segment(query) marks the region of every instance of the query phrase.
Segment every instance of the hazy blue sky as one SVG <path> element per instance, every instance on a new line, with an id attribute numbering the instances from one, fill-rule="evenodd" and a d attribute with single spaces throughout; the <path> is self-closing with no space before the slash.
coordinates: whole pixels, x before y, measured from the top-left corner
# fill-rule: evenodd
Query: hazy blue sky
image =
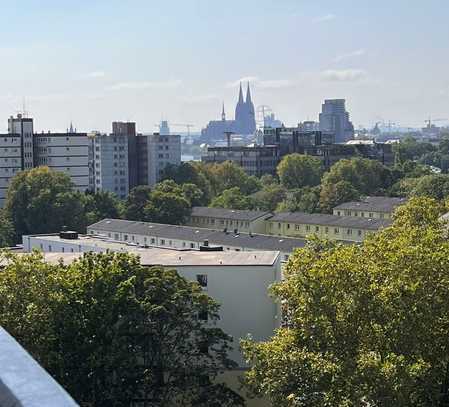
<path id="1" fill-rule="evenodd" d="M 290 0 L 33 0 L 12 1 L 0 0 L 1 19 L 0 30 L 0 131 L 5 131 L 7 117 L 21 108 L 23 96 L 35 122 L 36 130 L 64 130 L 72 119 L 80 130 L 109 131 L 112 120 L 136 120 L 139 131 L 152 131 L 162 115 L 175 123 L 193 123 L 200 129 L 211 119 L 218 118 L 224 100 L 228 116 L 233 117 L 238 80 L 249 77 L 253 86 L 253 99 L 256 105 L 270 105 L 279 118 L 289 125 L 305 119 L 316 119 L 324 98 L 345 98 L 355 125 L 370 125 L 379 119 L 391 120 L 406 126 L 420 126 L 428 115 L 449 119 L 449 2 L 445 0 L 310 1 Z"/>

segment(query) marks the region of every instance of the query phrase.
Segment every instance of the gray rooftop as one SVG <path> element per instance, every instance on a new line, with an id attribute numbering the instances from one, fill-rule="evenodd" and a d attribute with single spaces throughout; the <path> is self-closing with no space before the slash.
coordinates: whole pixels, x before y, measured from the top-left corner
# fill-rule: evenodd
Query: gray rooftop
<path id="1" fill-rule="evenodd" d="M 381 228 L 389 226 L 392 222 L 390 220 L 382 219 L 373 219 L 361 217 L 349 217 L 324 214 L 312 214 L 300 212 L 285 212 L 281 213 L 278 213 L 268 220 L 275 222 L 289 222 L 299 224 L 307 224 L 325 226 L 360 229 L 377 230 Z"/>
<path id="2" fill-rule="evenodd" d="M 242 221 L 252 221 L 257 219 L 261 217 L 270 215 L 270 212 L 264 211 L 240 210 L 218 208 L 202 207 L 193 207 L 192 210 L 191 216 L 202 217 L 210 217 L 215 218 L 235 220 Z"/>
<path id="3" fill-rule="evenodd" d="M 378 212 L 391 213 L 399 206 L 406 203 L 407 199 L 406 198 L 390 197 L 372 196 L 368 196 L 359 201 L 353 201 L 344 203 L 337 206 L 333 209 L 340 210 L 360 210 Z"/>
<path id="4" fill-rule="evenodd" d="M 194 242 L 201 243 L 207 240 L 214 245 L 241 247 L 256 250 L 276 250 L 284 252 L 291 252 L 297 248 L 304 247 L 306 242 L 304 239 L 281 237 L 259 234 L 235 233 L 208 229 L 185 226 L 181 226 L 115 219 L 104 219 L 92 225 L 88 226 L 88 231 L 92 230 L 133 234 L 137 235 L 159 237 L 169 239 L 173 239 L 186 240 Z"/>
<path id="5" fill-rule="evenodd" d="M 279 251 L 243 251 L 239 252 L 221 251 L 203 251 L 191 249 L 185 250 L 180 250 L 168 248 L 142 248 L 124 243 L 112 242 L 95 237 L 80 235 L 78 240 L 70 240 L 62 239 L 57 235 L 35 235 L 34 237 L 51 242 L 62 241 L 71 244 L 81 244 L 83 249 L 89 249 L 90 247 L 95 250 L 118 252 L 126 252 L 140 256 L 140 263 L 144 266 L 153 266 L 157 265 L 170 267 L 201 266 L 271 266 L 275 264 L 279 255 Z M 45 252 L 44 254 L 44 260 L 51 264 L 58 264 L 61 260 L 66 266 L 84 255 L 82 252 L 74 253 Z M 0 265 L 6 265 L 9 261 L 6 259 L 2 259 Z M 20 253 L 19 256 L 27 255 L 25 253 Z"/>

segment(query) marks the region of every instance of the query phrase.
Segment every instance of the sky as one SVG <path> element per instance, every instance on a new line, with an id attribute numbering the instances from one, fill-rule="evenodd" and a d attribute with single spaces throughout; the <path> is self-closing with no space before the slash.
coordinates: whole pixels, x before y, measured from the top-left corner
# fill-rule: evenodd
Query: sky
<path id="1" fill-rule="evenodd" d="M 449 2 L 445 0 L 360 0 L 356 1 L 342 0 L 163 0 L 0 0 L 2 22 L 0 26 L 0 132 L 7 131 L 7 117 L 25 108 L 34 119 L 36 131 L 64 131 L 72 120 L 78 131 L 111 131 L 111 121 L 135 121 L 139 132 L 157 131 L 155 125 L 163 118 L 172 123 L 172 131 L 186 131 L 184 127 L 173 124 L 192 124 L 197 132 L 210 120 L 219 118 L 223 101 L 228 118 L 233 118 L 239 83 L 250 81 L 255 106 L 268 105 L 287 126 L 306 120 L 317 120 L 323 99 L 344 98 L 355 126 L 372 126 L 379 121 L 391 121 L 405 127 L 421 127 L 429 116 L 449 120 Z"/>

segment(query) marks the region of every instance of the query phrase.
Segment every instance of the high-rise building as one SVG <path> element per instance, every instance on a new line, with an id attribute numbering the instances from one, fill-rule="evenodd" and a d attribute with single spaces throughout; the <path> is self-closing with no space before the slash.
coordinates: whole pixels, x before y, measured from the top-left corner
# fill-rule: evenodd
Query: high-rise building
<path id="1" fill-rule="evenodd" d="M 132 122 L 112 122 L 112 133 L 115 135 L 126 136 L 128 144 L 128 167 L 129 189 L 130 190 L 138 185 L 138 159 L 136 131 L 136 123 Z"/>
<path id="2" fill-rule="evenodd" d="M 345 99 L 330 99 L 325 101 L 322 107 L 322 111 L 319 116 L 320 130 L 323 132 L 327 132 L 334 133 L 336 143 L 342 143 L 352 139 L 354 135 L 354 128 L 352 123 L 349 119 L 349 114 L 346 110 L 345 105 Z"/>
<path id="3" fill-rule="evenodd" d="M 129 192 L 128 149 L 128 134 L 124 133 L 110 134 L 102 134 L 98 132 L 89 133 L 90 143 L 90 189 L 96 192 L 102 190 L 108 191 L 116 194 L 119 198 L 124 199 L 128 196 Z"/>
<path id="4" fill-rule="evenodd" d="M 22 114 L 18 114 L 15 119 L 12 115 L 8 121 L 8 134 L 13 134 L 20 135 L 21 143 L 22 169 L 28 169 L 33 168 L 34 163 L 33 154 L 33 118 L 25 118 Z"/>
<path id="5" fill-rule="evenodd" d="M 48 166 L 51 170 L 62 172 L 68 175 L 78 191 L 83 192 L 89 189 L 89 152 L 90 142 L 87 133 L 77 133 L 71 126 L 67 133 L 49 133 L 34 134 L 33 141 L 34 149 L 34 166 Z"/>
<path id="6" fill-rule="evenodd" d="M 153 186 L 160 181 L 165 168 L 169 165 L 181 165 L 181 140 L 180 135 L 163 135 L 157 133 L 146 135 L 137 135 L 138 156 L 137 160 L 138 164 L 138 184 L 145 185 Z"/>

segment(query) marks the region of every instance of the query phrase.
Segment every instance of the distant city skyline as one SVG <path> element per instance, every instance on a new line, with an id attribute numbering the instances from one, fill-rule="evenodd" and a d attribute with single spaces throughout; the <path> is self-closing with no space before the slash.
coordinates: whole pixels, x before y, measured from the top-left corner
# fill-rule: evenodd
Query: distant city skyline
<path id="1" fill-rule="evenodd" d="M 195 125 L 193 131 L 198 132 L 211 120 L 220 120 L 223 101 L 227 118 L 233 118 L 238 84 L 250 81 L 255 107 L 268 104 L 286 125 L 295 125 L 298 121 L 317 120 L 324 99 L 344 99 L 354 125 L 373 126 L 376 121 L 392 121 L 404 127 L 423 127 L 426 117 L 449 119 L 449 57 L 447 49 L 449 7 L 444 0 L 421 2 L 380 0 L 369 7 L 357 1 L 342 0 L 338 5 L 331 1 L 306 2 L 295 0 L 259 0 L 212 2 L 204 0 L 153 2 L 138 0 L 126 2 L 115 0 L 70 0 L 62 2 L 54 0 L 24 0 L 19 4 L 12 2 L 2 4 L 2 23 L 0 27 L 0 55 L 2 62 L 0 84 L 0 132 L 6 132 L 6 118 L 20 110 L 25 97 L 26 108 L 35 120 L 35 130 L 65 131 L 72 121 L 79 131 L 110 131 L 112 120 L 136 121 L 138 132 L 157 131 L 156 125 L 163 118 L 172 123 L 190 123 Z M 172 126 L 172 131 L 185 132 L 185 128 Z"/>

